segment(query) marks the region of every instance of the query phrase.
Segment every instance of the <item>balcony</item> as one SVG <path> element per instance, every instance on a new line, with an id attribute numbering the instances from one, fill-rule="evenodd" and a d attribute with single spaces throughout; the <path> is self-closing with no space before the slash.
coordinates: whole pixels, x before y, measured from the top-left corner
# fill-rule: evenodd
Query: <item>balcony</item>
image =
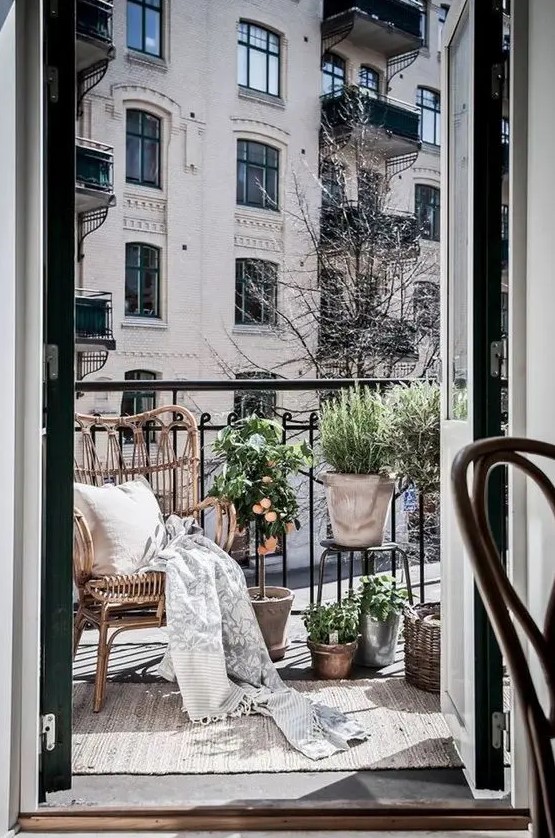
<path id="1" fill-rule="evenodd" d="M 113 190 L 113 147 L 89 140 L 76 138 L 76 173 L 75 208 L 76 214 L 109 207 L 115 205 L 115 196 Z"/>
<path id="2" fill-rule="evenodd" d="M 376 211 L 372 208 L 353 202 L 335 206 L 324 206 L 322 210 L 320 231 L 323 243 L 331 246 L 342 247 L 366 243 L 370 247 L 383 251 L 386 256 L 388 250 L 398 256 L 400 251 L 406 251 L 406 258 L 413 258 L 417 254 L 420 235 L 416 217 L 409 213 L 404 214 L 400 213 L 395 214 Z"/>
<path id="3" fill-rule="evenodd" d="M 84 351 L 88 352 L 94 349 L 114 350 L 116 346 L 113 334 L 112 315 L 112 293 L 85 289 L 76 289 L 75 310 L 75 322 L 76 350 L 80 352 Z"/>
<path id="4" fill-rule="evenodd" d="M 101 62 L 113 59 L 115 55 L 112 30 L 113 4 L 110 0 L 77 0 L 76 7 L 76 69 L 78 73 Z"/>
<path id="5" fill-rule="evenodd" d="M 419 4 L 399 0 L 329 0 L 324 0 L 322 31 L 324 39 L 340 31 L 348 31 L 348 38 L 355 46 L 372 49 L 388 58 L 419 49 L 422 43 L 420 33 L 420 23 L 421 9 Z"/>
<path id="6" fill-rule="evenodd" d="M 372 95 L 355 86 L 345 88 L 338 94 L 329 94 L 322 97 L 322 124 L 324 133 L 344 135 L 347 131 L 355 138 L 366 137 L 371 143 L 376 152 L 383 154 L 387 159 L 410 154 L 420 149 L 419 112 L 415 107 L 383 95 Z"/>

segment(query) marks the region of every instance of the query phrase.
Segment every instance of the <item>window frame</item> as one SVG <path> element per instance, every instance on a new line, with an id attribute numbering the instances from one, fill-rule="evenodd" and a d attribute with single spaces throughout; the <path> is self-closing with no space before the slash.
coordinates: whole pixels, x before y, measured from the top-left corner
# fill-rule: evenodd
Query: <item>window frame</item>
<path id="1" fill-rule="evenodd" d="M 246 50 L 246 68 L 247 84 L 242 84 L 239 80 L 239 66 L 237 66 L 237 83 L 239 87 L 244 90 L 249 90 L 276 98 L 281 98 L 282 79 L 281 81 L 282 63 L 281 59 L 282 53 L 282 39 L 280 34 L 271 29 L 252 21 L 241 19 L 238 24 L 237 31 L 237 55 L 239 55 L 239 49 L 243 46 Z M 266 90 L 251 86 L 251 74 L 250 70 L 251 60 L 251 50 L 265 54 L 266 58 Z M 266 36 L 266 49 L 259 47 L 251 43 L 251 27 L 257 28 L 265 32 Z M 269 90 L 270 84 L 270 58 L 277 55 L 277 92 L 274 93 Z M 270 51 L 269 35 L 276 37 L 278 42 L 278 49 L 277 53 Z M 248 26 L 246 42 L 241 40 L 241 25 Z"/>
<path id="2" fill-rule="evenodd" d="M 148 242 L 133 241 L 125 243 L 125 282 L 124 291 L 125 313 L 125 318 L 140 318 L 148 320 L 161 320 L 160 306 L 161 298 L 160 290 L 161 280 L 161 248 Z M 143 274 L 145 270 L 155 271 L 156 275 L 156 314 L 145 314 L 140 311 L 131 313 L 127 313 L 127 274 L 128 270 L 138 271 L 139 279 L 137 293 L 138 302 L 140 303 L 142 298 L 142 290 Z M 156 268 L 145 267 L 142 263 L 142 257 L 143 249 L 148 249 L 156 253 L 157 257 L 157 263 Z M 139 247 L 139 265 L 133 265 L 129 263 L 128 256 L 128 252 L 131 247 Z M 137 306 L 141 309 L 142 305 Z"/>
<path id="3" fill-rule="evenodd" d="M 278 277 L 279 267 L 277 263 L 269 260 L 240 257 L 235 259 L 235 287 L 234 310 L 234 325 L 243 328 L 268 329 L 276 326 L 277 318 Z M 261 311 L 261 320 L 250 319 L 247 314 L 248 293 L 247 284 L 256 280 L 246 274 L 247 265 L 253 265 L 255 270 L 262 267 L 264 273 L 269 268 L 272 276 L 261 276 L 261 284 L 268 287 L 272 298 L 267 304 L 265 300 L 266 292 L 264 286 L 261 294 L 261 299 L 259 303 Z M 241 299 L 241 305 L 238 305 L 238 299 Z"/>
<path id="4" fill-rule="evenodd" d="M 159 5 L 155 6 L 155 0 L 127 0 L 126 5 L 126 48 L 153 58 L 164 59 L 163 28 L 164 24 L 163 6 L 164 0 L 159 0 Z M 147 8 L 156 13 L 157 13 L 159 18 L 159 53 L 149 51 L 145 47 L 145 34 L 146 12 Z M 130 4 L 140 7 L 141 11 L 141 39 L 142 45 L 141 48 L 129 45 L 128 22 L 128 10 Z"/>
<path id="5" fill-rule="evenodd" d="M 416 183 L 414 197 L 415 214 L 419 229 L 421 238 L 429 241 L 440 242 L 441 192 L 439 187 L 430 184 Z M 428 199 L 426 201 L 419 199 L 424 191 L 428 192 Z M 428 210 L 429 214 L 427 218 L 423 217 L 423 210 Z M 428 221 L 429 223 L 429 234 L 424 232 L 427 228 Z"/>
<path id="6" fill-rule="evenodd" d="M 381 80 L 381 74 L 376 68 L 369 64 L 361 64 L 359 68 L 358 81 L 358 86 L 363 90 L 380 96 Z M 362 82 L 364 72 L 368 78 L 369 73 L 375 78 L 376 84 L 375 88 L 370 87 Z"/>
<path id="7" fill-rule="evenodd" d="M 122 395 L 120 411 L 120 416 L 131 416 L 146 412 L 155 409 L 156 405 L 156 391 L 141 390 L 135 391 L 124 391 Z M 124 376 L 125 381 L 136 381 L 141 382 L 156 381 L 158 377 L 156 373 L 151 370 L 139 369 L 125 371 Z M 134 409 L 132 413 L 124 412 L 124 404 L 126 399 L 132 401 Z M 136 401 L 141 400 L 150 399 L 153 403 L 149 406 L 144 406 Z M 141 410 L 136 410 L 139 405 Z"/>
<path id="8" fill-rule="evenodd" d="M 246 418 L 256 412 L 256 409 L 247 411 L 244 408 L 245 399 L 256 399 L 262 404 L 265 400 L 269 409 L 255 414 L 263 418 L 272 418 L 275 414 L 277 403 L 277 394 L 275 390 L 235 390 L 233 398 L 233 413 L 240 419 Z M 269 373 L 261 371 L 252 371 L 248 372 L 238 372 L 235 376 L 236 379 L 249 379 L 258 380 L 268 378 L 276 379 L 278 377 L 273 373 Z"/>
<path id="9" fill-rule="evenodd" d="M 158 189 L 162 189 L 161 164 L 162 156 L 161 152 L 162 148 L 162 119 L 152 112 L 138 108 L 126 108 L 126 182 L 135 185 Z M 144 140 L 157 143 L 157 184 L 144 179 L 145 160 L 144 148 Z M 140 169 L 140 179 L 130 178 L 128 173 L 127 160 L 127 140 L 129 136 L 139 139 L 140 143 L 139 159 Z M 146 135 L 144 131 L 144 116 L 156 121 L 158 129 L 158 133 L 157 137 Z M 138 114 L 140 117 L 140 134 L 129 130 L 129 114 Z"/>
<path id="10" fill-rule="evenodd" d="M 435 89 L 424 86 L 417 86 L 416 105 L 419 112 L 419 129 L 421 142 L 438 147 L 440 146 L 441 140 L 441 93 Z M 423 135 L 424 127 L 424 111 L 434 114 L 434 125 L 433 140 L 425 139 Z M 437 109 L 425 103 L 425 94 L 432 94 L 436 100 L 438 105 Z"/>
<path id="11" fill-rule="evenodd" d="M 236 153 L 236 205 L 279 212 L 280 208 L 280 150 L 274 146 L 254 140 L 238 138 Z M 249 170 L 250 166 L 263 169 L 263 182 L 260 191 L 262 202 L 249 201 Z M 253 146 L 259 146 L 264 149 L 264 160 L 262 164 L 249 159 L 249 149 Z M 275 172 L 276 188 L 275 201 L 268 197 L 268 172 Z M 275 167 L 267 163 L 268 150 L 275 152 L 277 162 Z M 241 182 L 240 173 L 242 167 L 244 167 L 244 194 L 241 200 L 239 195 Z M 240 150 L 243 143 L 246 155 L 242 158 Z"/>
<path id="12" fill-rule="evenodd" d="M 336 53 L 331 51 L 326 51 L 322 57 L 321 62 L 322 86 L 322 94 L 325 96 L 335 97 L 341 95 L 346 86 L 347 76 L 347 64 L 346 60 Z M 343 72 L 341 85 L 336 89 L 334 79 L 339 75 L 334 71 L 337 66 L 341 66 Z M 332 86 L 330 91 L 326 91 L 324 87 L 323 81 L 326 76 L 332 79 Z M 332 72 L 328 72 L 323 68 L 328 61 L 332 66 Z"/>

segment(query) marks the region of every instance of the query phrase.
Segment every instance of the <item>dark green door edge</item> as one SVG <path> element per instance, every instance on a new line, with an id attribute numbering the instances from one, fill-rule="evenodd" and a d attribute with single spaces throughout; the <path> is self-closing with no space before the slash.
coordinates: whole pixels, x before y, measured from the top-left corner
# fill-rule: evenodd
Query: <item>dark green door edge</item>
<path id="1" fill-rule="evenodd" d="M 72 560 L 74 353 L 75 125 L 75 3 L 44 1 L 45 70 L 44 108 L 45 126 L 45 344 L 50 347 L 51 363 L 47 364 L 44 391 L 44 423 L 46 431 L 43 458 L 43 525 L 41 655 L 41 713 L 55 715 L 55 746 L 49 751 L 43 736 L 40 766 L 40 792 L 42 800 L 47 792 L 71 787 L 72 628 Z"/>
<path id="2" fill-rule="evenodd" d="M 474 439 L 500 435 L 502 422 L 500 376 L 492 375 L 490 353 L 491 342 L 501 341 L 501 256 L 502 150 L 501 137 L 502 93 L 496 86 L 497 67 L 502 67 L 502 13 L 500 0 L 474 0 L 475 81 L 474 86 L 474 207 L 473 300 L 474 320 L 473 327 Z M 477 788 L 499 790 L 504 789 L 504 771 L 503 748 L 493 747 L 492 726 L 493 713 L 503 709 L 502 656 L 479 595 L 475 589 L 475 684 L 476 756 L 475 775 Z M 489 512 L 492 529 L 498 544 L 503 551 L 505 503 L 504 476 L 499 468 L 492 476 L 489 493 Z"/>

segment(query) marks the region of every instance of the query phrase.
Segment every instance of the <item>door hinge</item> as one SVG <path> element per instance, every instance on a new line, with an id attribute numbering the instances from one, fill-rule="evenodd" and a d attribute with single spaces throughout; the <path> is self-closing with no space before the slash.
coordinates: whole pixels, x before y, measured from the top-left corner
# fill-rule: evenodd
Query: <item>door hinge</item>
<path id="1" fill-rule="evenodd" d="M 45 381 L 49 380 L 54 381 L 58 379 L 59 373 L 59 357 L 58 346 L 54 344 L 46 344 L 44 351 L 44 379 Z"/>
<path id="2" fill-rule="evenodd" d="M 506 350 L 506 340 L 501 340 L 499 341 L 493 341 L 490 345 L 490 373 L 493 378 L 505 378 Z"/>
<path id="3" fill-rule="evenodd" d="M 505 72 L 503 63 L 497 63 L 492 66 L 491 87 L 491 95 L 494 100 L 500 99 L 502 97 L 504 84 L 504 76 Z"/>
<path id="4" fill-rule="evenodd" d="M 56 719 L 54 713 L 49 713 L 41 716 L 41 736 L 44 747 L 47 751 L 51 751 L 55 749 L 56 743 Z"/>
<path id="5" fill-rule="evenodd" d="M 48 90 L 48 97 L 50 102 L 54 103 L 58 102 L 59 95 L 58 68 L 49 65 L 46 69 L 46 78 Z"/>
<path id="6" fill-rule="evenodd" d="M 504 739 L 503 734 L 507 734 L 507 749 L 508 747 L 510 732 L 510 716 L 509 712 L 501 712 L 500 711 L 492 713 L 492 747 L 495 749 L 502 749 Z"/>

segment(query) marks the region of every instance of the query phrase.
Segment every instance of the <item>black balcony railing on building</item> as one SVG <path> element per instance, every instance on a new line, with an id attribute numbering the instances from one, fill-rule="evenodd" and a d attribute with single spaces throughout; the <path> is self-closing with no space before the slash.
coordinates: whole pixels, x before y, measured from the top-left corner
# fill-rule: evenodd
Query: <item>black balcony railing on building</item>
<path id="1" fill-rule="evenodd" d="M 102 344 L 106 349 L 115 349 L 115 342 L 113 334 L 112 311 L 112 294 L 108 292 L 103 292 L 84 289 L 77 289 L 75 303 L 75 331 L 77 344 L 82 343 Z"/>
<path id="2" fill-rule="evenodd" d="M 406 2 L 402 0 L 324 0 L 323 15 L 324 20 L 334 16 L 356 11 L 362 12 L 384 24 L 408 33 L 417 38 L 420 38 L 420 26 L 421 10 L 418 4 Z"/>
<path id="3" fill-rule="evenodd" d="M 149 380 L 144 382 L 144 390 L 155 397 L 156 406 L 176 404 L 188 407 L 197 417 L 200 439 L 200 493 L 202 498 L 208 496 L 213 479 L 221 465 L 211 451 L 216 434 L 223 428 L 240 418 L 230 410 L 236 393 L 244 391 L 273 391 L 277 393 L 275 417 L 281 425 L 283 442 L 305 440 L 318 451 L 319 442 L 318 409 L 321 398 L 356 383 L 382 389 L 400 383 L 401 379 L 309 379 L 288 380 L 280 379 L 238 379 L 233 381 L 226 380 L 178 381 Z M 295 482 L 299 500 L 301 529 L 296 533 L 283 539 L 275 563 L 267 559 L 267 578 L 274 584 L 306 589 L 306 601 L 315 601 L 320 551 L 319 541 L 328 535 L 327 513 L 322 485 L 319 476 L 320 466 L 316 463 L 304 471 Z M 410 558 L 413 587 L 423 601 L 426 597 L 426 585 L 438 582 L 438 574 L 431 565 L 439 560 L 438 498 L 410 491 L 398 496 L 391 510 L 388 537 L 406 547 Z M 76 392 L 94 399 L 91 394 L 98 394 L 102 399 L 102 413 L 120 415 L 122 394 L 130 392 L 137 396 L 140 381 L 76 382 Z M 244 573 L 258 585 L 258 569 L 254 539 L 246 546 L 244 533 L 232 553 L 238 559 L 250 558 Z M 338 555 L 336 564 L 326 581 L 334 580 L 338 599 L 351 583 L 347 566 Z M 154 462 L 156 455 L 156 430 L 144 428 L 144 437 L 147 442 L 148 455 Z M 376 565 L 376 571 L 382 568 L 398 573 L 395 556 L 388 553 Z M 178 430 L 174 428 L 174 450 L 179 450 Z M 120 442 L 125 457 L 126 440 L 122 429 Z M 92 428 L 93 437 L 104 432 L 100 423 L 98 429 Z M 94 404 L 86 410 L 94 413 Z"/>
<path id="4" fill-rule="evenodd" d="M 76 30 L 77 36 L 92 40 L 100 41 L 107 45 L 112 44 L 113 39 L 112 30 L 113 8 L 113 3 L 106 0 L 77 0 L 76 7 Z"/>
<path id="5" fill-rule="evenodd" d="M 323 120 L 330 128 L 347 127 L 355 125 L 366 125 L 383 129 L 388 133 L 412 141 L 416 144 L 420 144 L 419 125 L 419 114 L 417 109 L 411 105 L 394 100 L 386 96 L 371 94 L 356 86 L 345 87 L 340 93 L 322 96 L 322 114 Z"/>
<path id="6" fill-rule="evenodd" d="M 76 185 L 81 188 L 97 190 L 107 193 L 113 193 L 113 148 L 105 144 L 88 140 L 76 138 Z"/>
<path id="7" fill-rule="evenodd" d="M 320 229 L 322 240 L 332 245 L 359 238 L 363 242 L 378 249 L 395 251 L 404 250 L 412 257 L 420 239 L 420 234 L 416 217 L 409 213 L 387 213 L 378 211 L 359 203 L 346 203 L 336 206 L 322 206 Z"/>

